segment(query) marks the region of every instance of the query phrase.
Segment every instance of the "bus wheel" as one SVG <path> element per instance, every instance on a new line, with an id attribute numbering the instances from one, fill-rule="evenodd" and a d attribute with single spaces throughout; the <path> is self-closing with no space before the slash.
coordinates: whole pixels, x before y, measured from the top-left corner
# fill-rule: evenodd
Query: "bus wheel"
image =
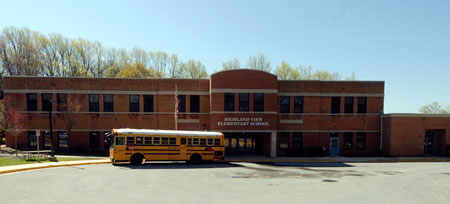
<path id="1" fill-rule="evenodd" d="M 200 164 L 202 162 L 202 158 L 200 154 L 195 154 L 191 155 L 189 162 L 192 164 Z"/>
<path id="2" fill-rule="evenodd" d="M 142 165 L 144 157 L 140 154 L 134 154 L 130 159 L 130 164 L 135 165 Z"/>

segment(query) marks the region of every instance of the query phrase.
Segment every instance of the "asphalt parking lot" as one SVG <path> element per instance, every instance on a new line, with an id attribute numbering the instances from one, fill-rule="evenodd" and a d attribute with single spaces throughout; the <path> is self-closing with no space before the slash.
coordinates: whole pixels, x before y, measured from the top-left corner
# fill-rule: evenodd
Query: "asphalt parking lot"
<path id="1" fill-rule="evenodd" d="M 163 162 L 161 163 L 148 163 L 142 166 L 118 165 L 105 164 L 51 168 L 0 175 L 0 191 L 3 195 L 1 199 L 2 203 L 186 203 L 274 203 L 278 202 L 287 203 L 447 203 L 450 199 L 450 162 L 357 163 L 325 162 L 318 163 L 308 162 L 249 163 L 245 162 L 237 162 L 196 165 L 189 165 L 182 163 Z"/>

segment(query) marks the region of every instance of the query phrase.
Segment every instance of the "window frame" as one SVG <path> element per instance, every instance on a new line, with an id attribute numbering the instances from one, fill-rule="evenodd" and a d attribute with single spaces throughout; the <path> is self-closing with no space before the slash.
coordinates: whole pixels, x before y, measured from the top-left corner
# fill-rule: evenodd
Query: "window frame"
<path id="1" fill-rule="evenodd" d="M 58 140 L 58 147 L 61 148 L 68 148 L 69 146 L 69 142 L 68 144 L 69 138 L 69 134 L 65 131 L 59 131 L 57 132 Z M 67 143 L 66 145 L 68 146 L 63 146 L 63 144 L 61 144 L 61 141 L 66 141 Z M 63 138 L 61 137 L 65 135 L 65 136 L 67 137 Z"/>
<path id="2" fill-rule="evenodd" d="M 99 112 L 99 94 L 89 94 L 89 112 Z M 97 101 L 95 101 L 95 96 L 96 98 Z"/>
<path id="3" fill-rule="evenodd" d="M 342 146 L 343 149 L 351 150 L 353 147 L 353 132 L 344 132 Z"/>
<path id="4" fill-rule="evenodd" d="M 224 111 L 228 112 L 232 112 L 235 111 L 235 94 L 233 93 L 224 93 Z"/>
<path id="5" fill-rule="evenodd" d="M 63 93 L 58 93 L 56 94 L 57 100 L 57 111 L 66 111 L 68 107 L 67 106 L 67 94 Z"/>
<path id="6" fill-rule="evenodd" d="M 294 132 L 293 135 L 293 143 L 292 145 L 294 149 L 303 149 L 303 133 L 301 132 Z M 296 141 L 301 141 L 298 143 L 296 143 Z M 301 139 L 296 139 L 299 138 Z M 301 145 L 298 145 L 299 144 Z"/>
<path id="7" fill-rule="evenodd" d="M 100 148 L 100 132 L 96 131 L 90 131 L 89 134 L 89 148 L 93 149 L 97 149 Z"/>
<path id="8" fill-rule="evenodd" d="M 344 113 L 348 114 L 350 113 L 354 113 L 353 107 L 354 103 L 354 97 L 352 97 L 346 96 L 344 99 Z"/>
<path id="9" fill-rule="evenodd" d="M 290 96 L 280 96 L 280 113 L 290 113 Z"/>
<path id="10" fill-rule="evenodd" d="M 367 113 L 367 97 L 358 97 L 358 113 Z"/>
<path id="11" fill-rule="evenodd" d="M 35 93 L 27 93 L 27 111 L 37 111 L 37 94 Z M 35 98 L 33 99 L 30 98 Z"/>
<path id="12" fill-rule="evenodd" d="M 104 94 L 103 97 L 103 108 L 104 108 L 103 112 L 114 112 L 114 95 L 112 94 Z M 108 98 L 111 97 L 111 101 L 107 101 L 106 99 Z"/>
<path id="13" fill-rule="evenodd" d="M 281 149 L 289 149 L 289 136 L 290 136 L 289 132 L 280 132 L 280 136 L 279 147 Z"/>
<path id="14" fill-rule="evenodd" d="M 177 95 L 179 103 L 178 104 L 178 112 L 182 112 L 182 113 L 186 112 L 186 95 Z"/>
<path id="15" fill-rule="evenodd" d="M 42 93 L 41 96 L 41 103 L 42 101 L 41 105 L 42 109 L 40 110 L 47 112 L 52 110 L 52 102 L 49 101 L 52 101 L 53 94 L 51 93 Z M 50 98 L 47 98 L 48 97 Z"/>
<path id="16" fill-rule="evenodd" d="M 304 97 L 302 96 L 294 96 L 294 113 L 303 113 L 304 109 L 303 111 L 303 103 Z"/>
<path id="17" fill-rule="evenodd" d="M 143 95 L 144 105 L 144 112 L 154 112 L 154 96 L 152 95 Z"/>
<path id="18" fill-rule="evenodd" d="M 356 139 L 356 149 L 366 149 L 367 139 L 366 132 L 357 132 Z"/>
<path id="19" fill-rule="evenodd" d="M 36 131 L 28 131 L 28 143 L 29 147 L 37 147 L 37 143 L 38 141 L 36 135 Z"/>
<path id="20" fill-rule="evenodd" d="M 239 93 L 239 111 L 242 112 L 249 112 L 250 95 L 249 93 Z"/>
<path id="21" fill-rule="evenodd" d="M 129 111 L 132 112 L 140 112 L 140 95 L 134 94 L 130 94 L 129 97 Z M 131 102 L 136 99 L 136 98 L 133 97 L 137 97 L 137 101 L 138 102 Z"/>
<path id="22" fill-rule="evenodd" d="M 337 114 L 341 112 L 340 110 L 341 98 L 340 96 L 334 96 L 332 97 L 331 98 L 331 113 L 333 113 Z"/>
<path id="23" fill-rule="evenodd" d="M 200 111 L 200 96 L 198 95 L 190 95 L 190 112 L 195 113 L 201 112 Z"/>
<path id="24" fill-rule="evenodd" d="M 264 93 L 255 93 L 252 95 L 254 95 L 253 100 L 254 98 L 254 112 L 264 112 Z"/>

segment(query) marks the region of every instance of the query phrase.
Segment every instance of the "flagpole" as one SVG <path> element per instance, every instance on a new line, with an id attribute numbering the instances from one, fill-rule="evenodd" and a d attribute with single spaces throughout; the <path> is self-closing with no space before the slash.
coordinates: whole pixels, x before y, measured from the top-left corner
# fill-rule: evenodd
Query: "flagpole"
<path id="1" fill-rule="evenodd" d="M 177 81 L 175 81 L 175 117 L 174 115 L 175 119 L 175 130 L 177 130 L 177 119 L 178 107 L 178 103 L 177 88 Z"/>

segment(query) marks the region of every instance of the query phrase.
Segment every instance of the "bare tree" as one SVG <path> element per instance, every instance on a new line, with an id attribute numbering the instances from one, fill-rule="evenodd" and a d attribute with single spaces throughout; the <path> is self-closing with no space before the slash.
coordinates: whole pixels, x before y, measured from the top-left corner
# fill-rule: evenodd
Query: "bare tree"
<path id="1" fill-rule="evenodd" d="M 256 56 L 250 56 L 247 64 L 248 68 L 253 69 L 269 72 L 271 71 L 271 67 L 270 62 L 265 56 L 264 54 L 260 54 Z"/>
<path id="2" fill-rule="evenodd" d="M 163 78 L 166 76 L 166 72 L 168 68 L 169 62 L 169 58 L 167 53 L 162 51 L 159 51 L 155 52 L 149 52 L 150 59 L 151 63 L 150 68 L 154 69 L 156 72 L 158 78 Z"/>
<path id="3" fill-rule="evenodd" d="M 227 61 L 222 63 L 223 67 L 222 66 L 222 71 L 229 70 L 231 70 L 240 69 L 241 67 L 239 60 L 237 58 L 233 58 L 235 59 L 229 60 Z"/>

